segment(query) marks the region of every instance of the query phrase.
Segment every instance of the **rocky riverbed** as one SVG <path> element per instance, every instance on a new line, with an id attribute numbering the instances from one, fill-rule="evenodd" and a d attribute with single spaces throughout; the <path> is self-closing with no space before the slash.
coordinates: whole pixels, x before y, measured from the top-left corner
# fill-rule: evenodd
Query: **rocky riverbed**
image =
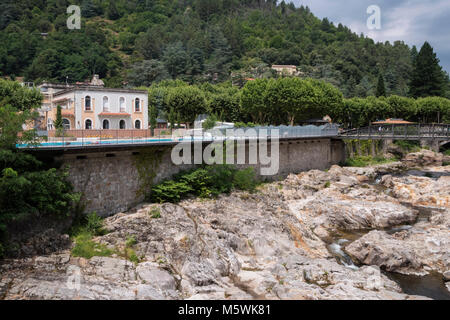
<path id="1" fill-rule="evenodd" d="M 94 240 L 113 248 L 125 247 L 126 238 L 135 237 L 133 248 L 140 259 L 140 263 L 134 263 L 117 256 L 86 259 L 71 257 L 70 250 L 61 250 L 51 255 L 4 261 L 0 267 L 0 297 L 4 299 L 394 299 L 398 300 L 427 299 L 433 295 L 421 296 L 414 292 L 405 292 L 401 282 L 389 274 L 393 272 L 406 277 L 433 275 L 440 279 L 443 289 L 450 287 L 450 260 L 450 166 L 442 167 L 430 160 L 426 167 L 413 171 L 414 156 L 410 156 L 407 162 L 364 168 L 342 168 L 335 165 L 326 172 L 315 170 L 290 176 L 283 181 L 262 185 L 256 193 L 237 192 L 211 200 L 192 199 L 176 204 L 143 204 L 131 212 L 121 213 L 106 219 L 105 224 L 108 233 Z M 157 207 L 162 217 L 154 218 L 150 212 Z"/>

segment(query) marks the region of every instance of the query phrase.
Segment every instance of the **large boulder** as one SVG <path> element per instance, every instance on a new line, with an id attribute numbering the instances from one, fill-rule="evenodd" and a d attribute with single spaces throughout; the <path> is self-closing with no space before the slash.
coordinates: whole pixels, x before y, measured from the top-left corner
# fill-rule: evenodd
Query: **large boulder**
<path id="1" fill-rule="evenodd" d="M 422 149 L 424 150 L 422 150 L 418 152 L 408 154 L 404 157 L 402 161 L 408 166 L 412 167 L 421 166 L 421 167 L 433 165 L 442 165 L 443 159 L 443 154 L 434 152 L 433 151 Z"/>
<path id="2" fill-rule="evenodd" d="M 448 220 L 448 212 L 445 219 L 439 213 L 431 219 L 434 223 L 426 221 L 418 223 L 414 227 L 391 234 L 383 231 L 373 231 L 347 246 L 345 250 L 348 254 L 361 263 L 367 265 L 376 265 L 388 271 L 392 271 L 407 274 L 425 274 L 430 271 L 434 271 L 442 274 L 450 269 L 450 236 Z"/>

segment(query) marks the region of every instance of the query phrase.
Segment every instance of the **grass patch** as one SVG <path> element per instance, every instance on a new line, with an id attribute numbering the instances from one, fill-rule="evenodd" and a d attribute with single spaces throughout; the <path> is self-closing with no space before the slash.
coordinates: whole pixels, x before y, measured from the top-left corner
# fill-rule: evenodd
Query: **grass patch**
<path id="1" fill-rule="evenodd" d="M 329 188 L 331 186 L 331 182 L 329 181 L 327 181 L 324 186 L 324 188 Z"/>
<path id="2" fill-rule="evenodd" d="M 126 247 L 131 247 L 137 244 L 137 242 L 134 236 L 131 236 L 127 238 L 126 243 L 125 242 Z"/>
<path id="3" fill-rule="evenodd" d="M 395 161 L 391 159 L 387 159 L 383 157 L 360 156 L 359 156 L 358 156 L 351 158 L 347 159 L 344 165 L 344 166 L 351 167 L 365 167 L 370 165 L 374 165 L 388 163 Z"/>
<path id="4" fill-rule="evenodd" d="M 95 256 L 111 256 L 114 252 L 113 250 L 109 249 L 104 245 L 93 241 L 92 239 L 93 237 L 91 233 L 87 232 L 83 232 L 74 237 L 75 245 L 72 251 L 72 256 L 77 257 L 81 257 L 89 259 Z"/>
<path id="5" fill-rule="evenodd" d="M 104 245 L 93 241 L 92 237 L 107 234 L 103 227 L 103 219 L 94 212 L 92 213 L 81 217 L 74 225 L 71 231 L 72 237 L 75 244 L 74 248 L 72 250 L 72 256 L 77 257 L 81 257 L 89 259 L 95 256 L 110 256 L 115 252 Z"/>
<path id="6" fill-rule="evenodd" d="M 161 213 L 159 208 L 156 207 L 152 208 L 149 212 L 149 216 L 153 219 L 157 219 L 161 218 Z"/>
<path id="7" fill-rule="evenodd" d="M 446 156 L 450 156 L 450 149 L 446 150 L 442 153 Z"/>

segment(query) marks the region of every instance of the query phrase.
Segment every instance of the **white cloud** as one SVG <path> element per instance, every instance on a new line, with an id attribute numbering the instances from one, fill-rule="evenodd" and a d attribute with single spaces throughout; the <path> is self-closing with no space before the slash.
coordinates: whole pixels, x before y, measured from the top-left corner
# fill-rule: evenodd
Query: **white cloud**
<path id="1" fill-rule="evenodd" d="M 403 40 L 410 45 L 416 45 L 419 49 L 425 41 L 429 41 L 435 49 L 440 57 L 445 69 L 450 70 L 450 38 L 447 33 L 450 28 L 450 1 L 446 0 L 366 0 L 293 0 L 296 5 L 304 4 L 308 6 L 314 14 L 321 18 L 328 17 L 332 22 L 345 24 L 358 34 L 363 33 L 378 42 Z M 382 26 L 381 30 L 368 30 L 366 23 L 368 16 L 366 12 L 368 5 L 378 5 L 381 9 L 381 19 Z"/>

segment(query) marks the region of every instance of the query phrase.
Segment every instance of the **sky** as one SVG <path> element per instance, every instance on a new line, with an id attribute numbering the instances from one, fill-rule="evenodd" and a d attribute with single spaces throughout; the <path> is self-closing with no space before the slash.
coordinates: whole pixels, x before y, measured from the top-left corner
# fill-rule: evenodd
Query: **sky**
<path id="1" fill-rule="evenodd" d="M 419 51 L 425 40 L 431 44 L 440 60 L 444 70 L 450 73 L 450 0 L 292 0 L 296 6 L 304 5 L 309 7 L 313 14 L 322 19 L 326 17 L 336 25 L 342 23 L 358 34 L 362 33 L 379 42 L 402 40 L 410 46 L 416 45 Z M 379 7 L 381 11 L 381 30 L 368 30 L 367 21 L 370 15 L 366 11 L 371 4 Z"/>

